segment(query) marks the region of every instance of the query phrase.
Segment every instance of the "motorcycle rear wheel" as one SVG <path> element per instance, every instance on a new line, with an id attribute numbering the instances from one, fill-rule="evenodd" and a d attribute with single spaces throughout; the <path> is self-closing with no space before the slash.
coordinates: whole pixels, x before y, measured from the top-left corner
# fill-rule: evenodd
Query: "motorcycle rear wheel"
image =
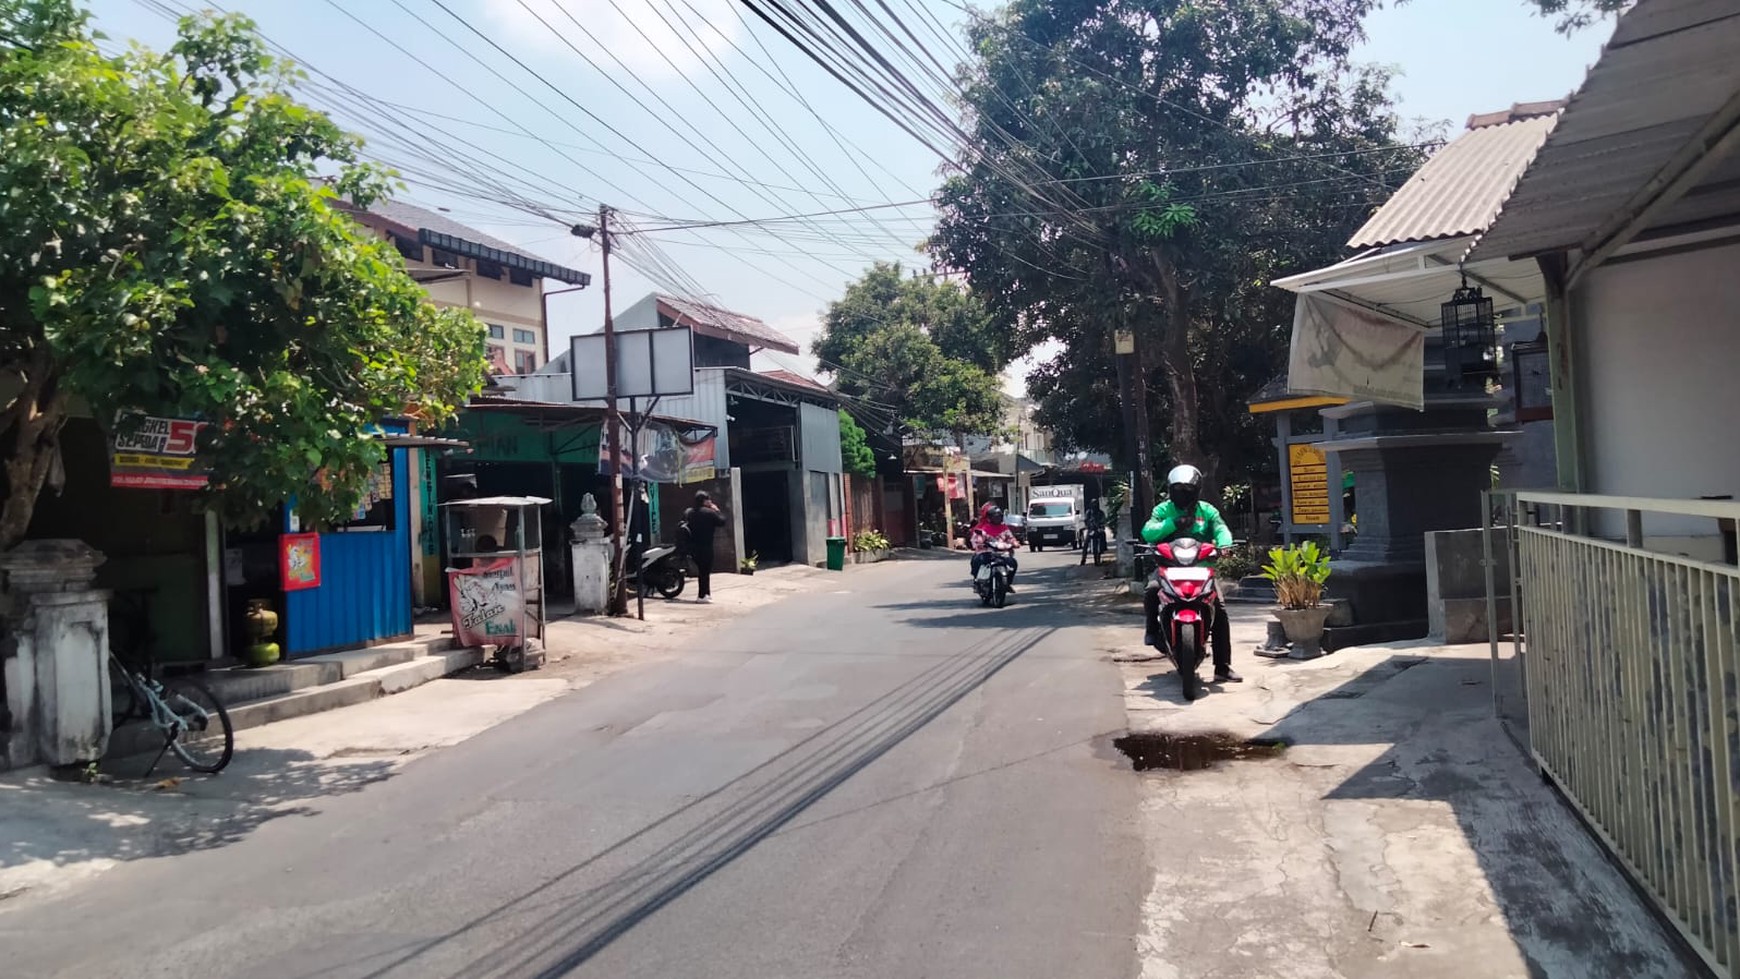
<path id="1" fill-rule="evenodd" d="M 672 571 L 656 579 L 654 583 L 657 591 L 664 598 L 668 600 L 677 598 L 684 590 L 686 579 L 684 572 L 680 569 L 673 569 Z"/>

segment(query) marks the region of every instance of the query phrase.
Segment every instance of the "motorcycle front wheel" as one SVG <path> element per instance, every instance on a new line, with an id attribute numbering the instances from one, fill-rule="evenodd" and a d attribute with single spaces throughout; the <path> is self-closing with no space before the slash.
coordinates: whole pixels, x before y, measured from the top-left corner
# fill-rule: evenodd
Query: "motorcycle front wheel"
<path id="1" fill-rule="evenodd" d="M 1000 572 L 994 575 L 991 585 L 991 604 L 995 607 L 1000 609 L 1006 606 L 1008 590 L 1006 575 Z"/>
<path id="2" fill-rule="evenodd" d="M 1198 624 L 1178 625 L 1176 641 L 1171 652 L 1180 677 L 1183 695 L 1187 701 L 1193 701 L 1201 696 L 1201 682 L 1197 672 L 1201 659 L 1201 646 Z"/>

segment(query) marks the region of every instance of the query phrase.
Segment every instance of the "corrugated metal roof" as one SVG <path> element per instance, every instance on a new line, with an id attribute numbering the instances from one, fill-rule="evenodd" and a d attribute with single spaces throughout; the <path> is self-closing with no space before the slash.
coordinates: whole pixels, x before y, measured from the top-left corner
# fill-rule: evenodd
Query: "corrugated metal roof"
<path id="1" fill-rule="evenodd" d="M 547 261 L 520 247 L 451 219 L 438 212 L 402 201 L 391 199 L 384 199 L 369 205 L 366 212 L 415 231 L 425 229 L 463 239 L 538 261 Z"/>
<path id="2" fill-rule="evenodd" d="M 1613 37 L 1497 217 L 1472 250 L 1470 258 L 1520 257 L 1575 248 L 1594 235 L 1601 223 L 1631 200 L 1740 88 L 1740 0 L 1642 0 L 1619 20 Z M 1722 203 L 1700 195 L 1693 211 L 1706 217 L 1721 214 Z M 1660 227 L 1685 218 L 1685 209 L 1670 209 L 1655 222 Z M 1716 187 L 1711 177 L 1702 186 Z"/>
<path id="3" fill-rule="evenodd" d="M 795 354 L 801 352 L 796 342 L 757 318 L 699 302 L 662 295 L 657 298 L 662 310 L 679 324 L 688 326 L 697 333 L 748 345 Z"/>
<path id="4" fill-rule="evenodd" d="M 777 369 L 758 372 L 763 376 L 773 378 L 791 384 L 813 388 L 821 392 L 833 393 L 828 387 L 811 378 L 789 370 Z"/>
<path id="5" fill-rule="evenodd" d="M 1350 248 L 1365 248 L 1470 235 L 1486 229 L 1541 144 L 1554 127 L 1558 103 L 1530 103 L 1497 113 L 1472 117 L 1469 123 L 1486 123 L 1468 131 L 1438 151 L 1348 241 Z M 1527 110 L 1541 111 L 1545 106 L 1545 114 L 1525 116 Z"/>

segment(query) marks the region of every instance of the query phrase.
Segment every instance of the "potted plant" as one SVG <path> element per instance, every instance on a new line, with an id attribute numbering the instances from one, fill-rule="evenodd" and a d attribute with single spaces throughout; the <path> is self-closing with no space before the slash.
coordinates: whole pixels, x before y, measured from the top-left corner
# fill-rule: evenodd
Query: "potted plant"
<path id="1" fill-rule="evenodd" d="M 1308 541 L 1300 544 L 1270 549 L 1269 563 L 1263 566 L 1260 576 L 1273 582 L 1280 605 L 1276 615 L 1289 641 L 1301 645 L 1308 651 L 1316 648 L 1320 642 L 1331 606 L 1322 604 L 1324 585 L 1331 571 L 1328 554 L 1314 542 Z"/>
<path id="2" fill-rule="evenodd" d="M 852 539 L 852 547 L 854 554 L 854 563 L 873 563 L 881 561 L 887 557 L 892 545 L 888 538 L 878 530 L 868 529 L 855 534 Z"/>
<path id="3" fill-rule="evenodd" d="M 758 564 L 758 554 L 753 552 L 740 560 L 740 573 L 744 575 L 754 575 Z"/>

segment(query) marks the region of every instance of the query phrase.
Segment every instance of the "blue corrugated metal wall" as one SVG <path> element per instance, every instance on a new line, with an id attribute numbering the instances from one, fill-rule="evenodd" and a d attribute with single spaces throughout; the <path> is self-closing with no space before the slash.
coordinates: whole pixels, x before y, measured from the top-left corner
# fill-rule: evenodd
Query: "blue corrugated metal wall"
<path id="1" fill-rule="evenodd" d="M 285 593 L 287 652 L 291 656 L 342 647 L 363 645 L 371 641 L 405 635 L 412 631 L 409 489 L 406 449 L 392 449 L 395 528 L 391 532 L 325 533 L 320 535 L 321 583 L 320 587 Z"/>

